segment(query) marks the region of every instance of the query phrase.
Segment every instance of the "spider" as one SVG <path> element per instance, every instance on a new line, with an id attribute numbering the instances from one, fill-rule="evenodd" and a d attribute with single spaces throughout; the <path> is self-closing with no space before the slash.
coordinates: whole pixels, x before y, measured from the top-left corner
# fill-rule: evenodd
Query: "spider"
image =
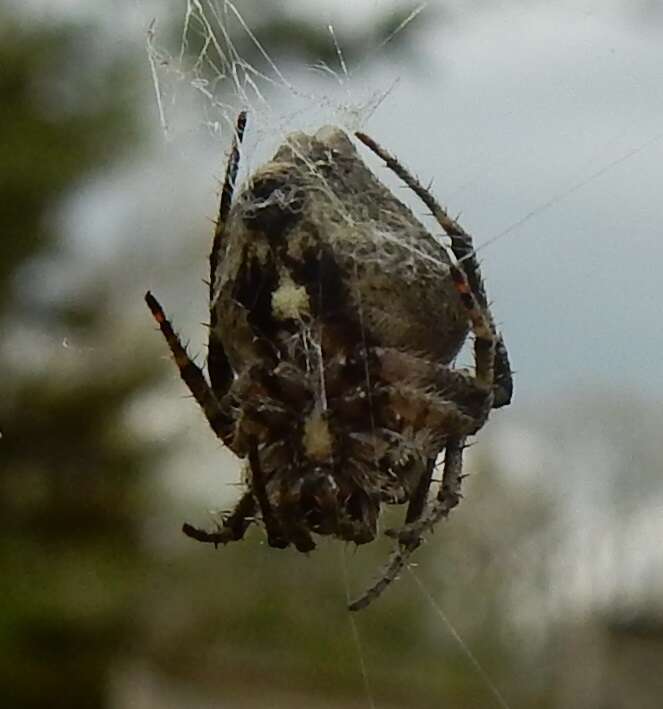
<path id="1" fill-rule="evenodd" d="M 348 136 L 338 128 L 324 127 L 314 135 L 290 134 L 272 160 L 252 174 L 237 198 L 233 198 L 247 116 L 243 111 L 237 118 L 210 255 L 210 321 L 207 366 L 209 380 L 189 356 L 156 298 L 148 291 L 145 300 L 168 345 L 181 376 L 217 436 L 239 457 L 246 459 L 244 494 L 214 532 L 183 525 L 185 535 L 217 546 L 242 539 L 250 525 L 261 520 L 270 546 L 309 552 L 315 547 L 314 533 L 364 545 L 377 537 L 381 504 L 408 504 L 403 527 L 385 532 L 396 540 L 394 552 L 376 583 L 348 607 L 355 611 L 371 603 L 396 577 L 427 532 L 459 503 L 464 441 L 483 426 L 491 410 L 511 402 L 511 372 L 506 348 L 494 325 L 471 238 L 402 164 L 367 135 L 356 132 L 356 138 L 378 156 L 425 204 L 450 239 L 450 253 L 366 167 Z M 474 335 L 474 371 L 454 368 L 453 362 L 470 332 Z M 436 461 L 444 452 L 443 477 L 434 500 L 428 501 Z"/>

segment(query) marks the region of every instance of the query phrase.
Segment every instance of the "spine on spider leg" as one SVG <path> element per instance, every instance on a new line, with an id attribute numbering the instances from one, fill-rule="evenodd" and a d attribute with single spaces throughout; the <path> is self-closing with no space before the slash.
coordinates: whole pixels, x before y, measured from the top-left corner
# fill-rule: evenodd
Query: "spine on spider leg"
<path id="1" fill-rule="evenodd" d="M 452 277 L 470 318 L 477 340 L 475 344 L 477 371 L 481 373 L 480 378 L 486 382 L 491 381 L 494 395 L 493 407 L 505 406 L 511 401 L 513 386 L 510 366 L 507 351 L 501 336 L 497 332 L 488 303 L 487 297 L 471 235 L 465 231 L 458 222 L 451 218 L 427 188 L 422 185 L 397 159 L 370 137 L 358 131 L 355 136 L 384 161 L 388 167 L 415 193 L 430 210 L 435 219 L 451 239 L 451 249 L 457 261 L 457 265 L 452 270 Z"/>
<path id="2" fill-rule="evenodd" d="M 428 208 L 445 232 L 451 239 L 451 249 L 459 264 L 465 273 L 474 294 L 480 306 L 487 311 L 487 298 L 473 244 L 473 239 L 456 220 L 452 219 L 430 191 L 421 184 L 418 179 L 409 173 L 397 159 L 370 137 L 363 133 L 357 132 L 356 136 L 385 162 L 388 168 L 392 170 L 407 186 L 411 188 Z"/>
<path id="3" fill-rule="evenodd" d="M 459 223 L 450 217 L 446 211 L 428 189 L 423 186 L 397 159 L 370 137 L 358 131 L 355 136 L 381 158 L 386 164 L 422 201 L 430 210 L 436 220 L 451 239 L 451 249 L 459 264 L 465 274 L 476 299 L 481 307 L 488 313 L 487 299 L 474 249 L 471 235 L 465 231 Z"/>
<path id="4" fill-rule="evenodd" d="M 497 330 L 488 304 L 488 300 L 472 238 L 456 221 L 449 219 L 448 228 L 438 219 L 451 239 L 451 249 L 466 280 L 476 305 L 481 309 L 484 319 L 490 330 L 494 343 L 489 347 L 484 343 L 478 342 L 477 358 L 481 357 L 485 362 L 486 356 L 492 356 L 490 367 L 492 371 L 494 399 L 492 408 L 497 408 L 508 405 L 511 401 L 513 390 L 512 374 L 507 350 L 501 334 Z M 458 277 L 451 272 L 458 289 L 459 285 Z"/>
<path id="5" fill-rule="evenodd" d="M 464 231 L 455 221 L 454 223 L 458 229 L 458 233 L 450 233 L 452 250 L 472 292 L 476 303 L 480 307 L 494 339 L 494 344 L 489 348 L 480 344 L 477 357 L 487 355 L 480 353 L 481 349 L 490 349 L 492 353 L 492 361 L 493 391 L 494 395 L 493 408 L 498 408 L 508 405 L 511 401 L 513 393 L 513 384 L 512 373 L 507 350 L 502 335 L 498 333 L 488 304 L 486 292 L 471 236 Z M 452 276 L 458 288 L 458 280 L 452 271 Z"/>
<path id="6" fill-rule="evenodd" d="M 389 536 L 396 536 L 399 542 L 377 581 L 358 598 L 348 605 L 348 611 L 358 611 L 364 609 L 379 597 L 391 583 L 395 581 L 402 569 L 406 567 L 411 556 L 422 543 L 424 533 L 431 530 L 437 523 L 446 518 L 461 500 L 462 466 L 462 456 L 465 445 L 465 438 L 450 440 L 445 453 L 443 477 L 436 501 L 425 514 Z"/>
<path id="7" fill-rule="evenodd" d="M 191 392 L 204 413 L 214 432 L 229 446 L 232 439 L 233 422 L 231 417 L 223 411 L 210 388 L 201 370 L 191 359 L 156 298 L 148 291 L 145 295 L 145 300 L 166 341 L 177 366 L 181 377 Z"/>
<path id="8" fill-rule="evenodd" d="M 459 265 L 463 270 L 479 304 L 486 310 L 488 306 L 487 297 L 479 265 L 474 248 L 472 237 L 459 226 L 459 233 L 448 233 L 451 239 L 451 249 Z"/>
<path id="9" fill-rule="evenodd" d="M 451 239 L 451 249 L 458 262 L 458 266 L 462 269 L 475 300 L 483 312 L 495 341 L 492 347 L 493 390 L 494 394 L 493 408 L 499 408 L 508 405 L 511 401 L 513 393 L 513 384 L 512 373 L 507 350 L 502 335 L 498 333 L 488 304 L 488 300 L 472 238 L 457 222 L 451 220 L 450 229 L 444 229 Z M 455 282 L 458 280 L 452 274 Z"/>
<path id="10" fill-rule="evenodd" d="M 481 356 L 485 358 L 490 350 L 494 397 L 493 408 L 499 408 L 510 404 L 513 393 L 513 378 L 508 353 L 502 335 L 498 333 L 490 310 L 488 306 L 486 293 L 475 252 L 472 246 L 471 236 L 467 242 L 462 238 L 458 239 L 454 246 L 454 238 L 452 235 L 452 250 L 464 275 L 464 279 L 452 268 L 452 277 L 464 303 L 470 312 L 475 306 L 479 307 L 484 320 L 487 324 L 494 341 L 489 348 L 486 344 L 478 343 L 477 357 Z M 468 301 L 468 296 L 464 293 L 468 285 L 475 305 Z M 480 351 L 485 349 L 486 353 Z"/>
<path id="11" fill-rule="evenodd" d="M 215 548 L 220 544 L 224 545 L 230 542 L 241 540 L 254 520 L 256 502 L 253 493 L 249 491 L 243 495 L 233 512 L 223 520 L 223 525 L 214 532 L 210 532 L 197 528 L 190 524 L 186 523 L 182 526 L 182 532 L 187 536 L 199 542 L 214 544 Z"/>
<path id="12" fill-rule="evenodd" d="M 476 370 L 475 375 L 477 383 L 488 389 L 494 389 L 495 353 L 496 339 L 494 333 L 494 326 L 488 310 L 481 307 L 464 271 L 457 266 L 451 265 L 451 274 L 454 285 L 466 310 L 471 323 L 475 339 L 474 345 Z"/>

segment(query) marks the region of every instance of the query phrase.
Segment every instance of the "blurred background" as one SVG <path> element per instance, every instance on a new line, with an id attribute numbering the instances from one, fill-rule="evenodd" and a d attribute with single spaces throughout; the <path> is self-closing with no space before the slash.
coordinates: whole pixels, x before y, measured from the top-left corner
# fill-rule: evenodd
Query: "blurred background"
<path id="1" fill-rule="evenodd" d="M 422 5 L 391 1 L 133 0 L 91 3 L 6 0 L 0 7 L 0 570 L 0 703 L 6 708 L 367 707 L 659 708 L 663 694 L 663 481 L 660 266 L 663 261 L 663 83 L 663 5 L 655 0 L 493 3 L 441 0 Z M 180 381 L 142 300 L 146 289 L 154 290 L 200 362 L 204 356 L 207 255 L 232 122 L 240 107 L 251 111 L 242 176 L 266 159 L 290 130 L 332 123 L 369 132 L 410 166 L 475 236 L 490 293 L 517 372 L 514 404 L 495 413 L 468 455 L 464 502 L 418 553 L 416 566 L 367 611 L 350 616 L 344 604 L 372 579 L 390 550 L 382 541 L 356 551 L 328 540 L 310 557 L 269 549 L 257 530 L 243 543 L 215 551 L 181 536 L 182 521 L 210 527 L 212 512 L 230 508 L 239 495 L 240 465 L 217 443 Z M 411 199 L 376 161 L 365 158 L 406 202 Z"/>

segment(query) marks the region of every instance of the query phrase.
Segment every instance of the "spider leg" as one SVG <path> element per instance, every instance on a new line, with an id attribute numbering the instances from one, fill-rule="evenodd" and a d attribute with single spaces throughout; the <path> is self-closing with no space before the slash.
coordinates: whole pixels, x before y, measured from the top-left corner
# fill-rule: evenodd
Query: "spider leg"
<path id="1" fill-rule="evenodd" d="M 148 291 L 145 296 L 145 300 L 167 343 L 183 380 L 200 406 L 212 429 L 221 440 L 228 443 L 232 437 L 234 422 L 231 416 L 223 411 L 214 393 L 207 382 L 202 371 L 190 358 L 179 338 L 174 331 L 161 306 L 155 297 Z"/>
<path id="2" fill-rule="evenodd" d="M 511 401 L 513 390 L 513 384 L 512 371 L 510 365 L 508 353 L 501 334 L 499 334 L 495 347 L 495 370 L 494 395 L 493 408 L 498 408 L 508 405 Z"/>
<path id="3" fill-rule="evenodd" d="M 465 439 L 453 439 L 448 442 L 445 451 L 445 456 L 443 476 L 436 499 L 418 519 L 404 527 L 400 532 L 399 539 L 402 547 L 406 547 L 408 555 L 421 544 L 423 533 L 431 529 L 442 519 L 448 516 L 451 510 L 458 505 L 461 499 L 460 487 L 462 479 L 462 457 Z"/>
<path id="4" fill-rule="evenodd" d="M 312 551 L 316 546 L 305 521 L 306 517 L 301 511 L 301 495 L 302 485 L 294 486 L 287 476 L 282 477 L 279 504 L 280 521 L 284 528 L 287 539 L 291 541 L 299 552 L 306 553 Z"/>
<path id="5" fill-rule="evenodd" d="M 375 141 L 364 133 L 356 132 L 356 137 L 385 162 L 387 166 L 414 192 L 430 210 L 436 220 L 451 240 L 451 249 L 463 273 L 479 309 L 483 311 L 485 319 L 489 325 L 494 342 L 492 355 L 494 372 L 491 386 L 494 391 L 493 409 L 510 403 L 513 388 L 512 375 L 507 351 L 501 335 L 496 334 L 496 329 L 488 305 L 487 298 L 472 238 L 456 220 L 452 219 L 427 188 L 422 185 L 399 161 Z M 454 282 L 458 283 L 458 279 L 454 275 Z M 488 352 L 481 353 L 487 356 Z"/>
<path id="6" fill-rule="evenodd" d="M 384 591 L 398 576 L 407 563 L 411 555 L 423 542 L 422 534 L 433 527 L 440 521 L 448 516 L 452 509 L 459 504 L 461 497 L 460 488 L 462 480 L 462 455 L 464 444 L 464 438 L 449 440 L 446 447 L 442 482 L 438 491 L 437 499 L 421 516 L 405 526 L 399 533 L 399 543 L 392 553 L 377 582 L 370 587 L 358 598 L 348 605 L 348 609 L 352 611 L 360 610 L 366 607 L 381 595 Z"/>
<path id="7" fill-rule="evenodd" d="M 416 489 L 409 503 L 405 520 L 406 524 L 411 523 L 418 519 L 421 515 L 426 505 L 427 498 L 430 488 L 435 465 L 435 459 L 429 459 L 427 467 L 420 479 Z"/>
<path id="8" fill-rule="evenodd" d="M 307 529 L 301 524 L 292 523 L 287 525 L 287 532 L 289 537 L 292 541 L 298 551 L 303 553 L 307 553 L 315 549 L 316 545 Z"/>
<path id="9" fill-rule="evenodd" d="M 234 374 L 220 337 L 217 312 L 213 302 L 215 285 L 219 263 L 222 256 L 227 220 L 230 211 L 238 171 L 240 155 L 239 149 L 242 141 L 246 124 L 247 115 L 244 110 L 238 116 L 235 128 L 235 134 L 227 164 L 224 182 L 221 193 L 219 209 L 209 260 L 210 264 L 209 292 L 210 298 L 210 323 L 208 343 L 208 353 L 207 366 L 212 386 L 218 397 L 222 398 L 228 391 L 234 379 Z"/>
<path id="10" fill-rule="evenodd" d="M 266 529 L 269 545 L 278 548 L 286 548 L 290 543 L 283 533 L 269 501 L 266 486 L 266 482 L 260 461 L 256 442 L 253 438 L 249 446 L 248 456 L 252 479 L 251 486 L 259 505 L 264 525 Z"/>
<path id="11" fill-rule="evenodd" d="M 291 509 L 283 509 L 286 533 L 288 537 L 295 546 L 297 550 L 303 553 L 307 553 L 315 549 L 316 545 L 308 529 L 298 520 L 297 515 L 299 511 L 294 507 Z"/>
<path id="12" fill-rule="evenodd" d="M 403 532 L 409 530 L 410 526 L 420 518 L 426 506 L 436 460 L 433 458 L 429 460 L 426 468 L 418 483 L 413 495 L 409 502 L 406 514 L 405 525 L 400 528 L 393 528 L 386 530 L 385 534 L 398 540 L 402 545 L 404 542 Z"/>
<path id="13" fill-rule="evenodd" d="M 214 284 L 222 243 L 224 238 L 228 215 L 230 211 L 238 171 L 240 155 L 239 148 L 243 139 L 247 117 L 247 111 L 241 111 L 238 116 L 235 128 L 235 133 L 226 169 L 224 183 L 222 188 L 218 216 L 215 228 L 212 247 L 209 259 L 210 263 L 210 301 L 213 296 Z"/>
<path id="14" fill-rule="evenodd" d="M 232 513 L 224 520 L 221 528 L 215 532 L 208 532 L 195 527 L 189 524 L 184 524 L 182 528 L 183 533 L 187 536 L 201 542 L 212 543 L 216 546 L 233 541 L 241 540 L 244 536 L 254 517 L 256 506 L 255 498 L 251 492 L 247 492 L 242 497 Z"/>
<path id="15" fill-rule="evenodd" d="M 466 310 L 474 336 L 475 380 L 480 387 L 491 390 L 494 384 L 494 373 L 496 338 L 489 313 L 480 306 L 463 271 L 452 263 L 450 267 L 453 281 L 462 303 Z"/>

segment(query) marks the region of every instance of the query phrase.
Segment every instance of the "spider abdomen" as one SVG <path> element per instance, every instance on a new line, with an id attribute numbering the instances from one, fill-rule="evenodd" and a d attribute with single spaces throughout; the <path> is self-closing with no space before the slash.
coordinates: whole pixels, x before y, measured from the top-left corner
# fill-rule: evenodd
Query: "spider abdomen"
<path id="1" fill-rule="evenodd" d="M 341 321 L 350 329 L 361 327 L 365 336 L 383 345 L 426 353 L 438 362 L 449 363 L 458 352 L 468 332 L 467 316 L 450 277 L 449 258 L 443 245 L 430 235 L 409 209 L 395 198 L 364 164 L 346 135 L 340 130 L 326 128 L 312 137 L 300 133 L 290 136 L 271 161 L 257 171 L 237 199 L 228 219 L 225 254 L 215 275 L 214 303 L 225 345 L 232 352 L 238 324 L 241 328 L 243 317 L 232 311 L 240 308 L 253 323 L 252 328 L 271 338 L 274 334 L 273 320 L 292 330 L 292 320 L 308 318 Z M 282 298 L 289 284 L 300 297 L 298 306 Z M 247 352 L 237 358 L 246 361 Z"/>

